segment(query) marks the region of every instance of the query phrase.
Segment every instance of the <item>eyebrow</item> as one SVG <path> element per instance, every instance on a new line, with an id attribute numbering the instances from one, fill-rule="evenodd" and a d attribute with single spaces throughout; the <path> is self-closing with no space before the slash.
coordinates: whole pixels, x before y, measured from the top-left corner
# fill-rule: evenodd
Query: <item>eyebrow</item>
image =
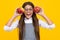
<path id="1" fill-rule="evenodd" d="M 23 8 L 26 9 L 34 9 L 32 8 Z"/>

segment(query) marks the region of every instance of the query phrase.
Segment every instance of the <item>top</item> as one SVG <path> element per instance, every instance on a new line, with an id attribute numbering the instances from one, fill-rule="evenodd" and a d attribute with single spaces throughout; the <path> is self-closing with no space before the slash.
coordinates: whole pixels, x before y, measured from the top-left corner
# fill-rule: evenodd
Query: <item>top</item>
<path id="1" fill-rule="evenodd" d="M 32 18 L 27 19 L 26 17 L 24 21 L 25 23 L 25 35 L 23 39 L 24 40 L 36 40 L 35 36 L 34 29 L 32 22 Z M 51 29 L 55 27 L 55 24 L 47 25 L 49 24 L 45 22 L 40 19 L 37 21 L 39 22 L 39 26 L 46 28 L 47 28 Z M 19 20 L 16 20 L 16 21 L 12 23 L 10 27 L 6 25 L 4 26 L 4 30 L 9 31 L 14 30 L 16 27 L 17 29 L 17 27 Z"/>

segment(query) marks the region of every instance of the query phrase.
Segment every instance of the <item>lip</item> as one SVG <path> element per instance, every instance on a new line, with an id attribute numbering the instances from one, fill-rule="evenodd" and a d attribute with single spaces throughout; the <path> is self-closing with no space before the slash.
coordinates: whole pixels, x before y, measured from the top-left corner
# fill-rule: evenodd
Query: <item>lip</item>
<path id="1" fill-rule="evenodd" d="M 29 16 L 32 14 L 27 14 Z"/>

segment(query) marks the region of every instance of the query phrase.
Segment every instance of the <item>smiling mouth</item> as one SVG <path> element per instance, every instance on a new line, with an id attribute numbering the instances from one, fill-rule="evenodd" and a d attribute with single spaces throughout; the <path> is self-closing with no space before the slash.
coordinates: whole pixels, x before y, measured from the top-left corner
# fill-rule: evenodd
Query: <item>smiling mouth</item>
<path id="1" fill-rule="evenodd" d="M 32 14 L 27 14 L 29 16 Z"/>

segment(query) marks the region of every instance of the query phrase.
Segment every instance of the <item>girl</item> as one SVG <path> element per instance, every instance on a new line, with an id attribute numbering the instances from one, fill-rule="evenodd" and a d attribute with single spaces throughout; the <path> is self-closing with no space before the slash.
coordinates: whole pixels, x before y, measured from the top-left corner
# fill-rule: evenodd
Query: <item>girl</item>
<path id="1" fill-rule="evenodd" d="M 41 26 L 45 28 L 50 28 L 51 29 L 55 27 L 55 23 L 54 25 L 53 22 L 44 14 L 43 10 L 38 13 L 39 15 L 43 17 L 46 21 L 47 22 L 42 21 L 41 19 L 37 19 L 36 15 L 37 14 L 33 11 L 34 7 L 33 3 L 29 2 L 25 2 L 22 7 L 24 8 L 25 12 L 22 14 L 23 13 L 19 14 L 16 12 L 8 22 L 4 27 L 4 30 L 9 31 L 10 31 L 16 28 L 17 26 L 19 29 L 19 40 L 40 40 L 39 31 L 39 26 Z M 17 16 L 21 16 L 20 20 L 18 20 L 15 22 L 13 22 L 14 20 Z"/>

